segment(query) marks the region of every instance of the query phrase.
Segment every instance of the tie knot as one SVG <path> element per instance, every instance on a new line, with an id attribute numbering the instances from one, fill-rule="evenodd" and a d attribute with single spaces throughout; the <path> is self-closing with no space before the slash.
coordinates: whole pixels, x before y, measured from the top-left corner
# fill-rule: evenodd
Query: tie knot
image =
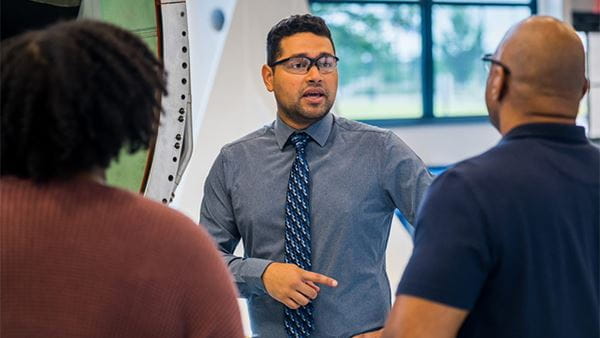
<path id="1" fill-rule="evenodd" d="M 294 146 L 297 152 L 300 152 L 304 150 L 307 143 L 308 143 L 309 139 L 309 135 L 303 132 L 299 133 L 295 133 L 291 136 L 290 140 L 291 142 Z"/>

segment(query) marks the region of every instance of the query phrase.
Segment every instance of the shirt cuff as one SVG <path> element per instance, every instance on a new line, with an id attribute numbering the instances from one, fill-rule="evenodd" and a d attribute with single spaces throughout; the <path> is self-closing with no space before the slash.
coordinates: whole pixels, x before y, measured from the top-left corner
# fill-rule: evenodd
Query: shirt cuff
<path id="1" fill-rule="evenodd" d="M 242 273 L 243 278 L 247 285 L 250 289 L 259 290 L 267 294 L 262 280 L 262 276 L 267 266 L 275 261 L 257 258 L 246 258 L 244 261 L 244 265 Z"/>

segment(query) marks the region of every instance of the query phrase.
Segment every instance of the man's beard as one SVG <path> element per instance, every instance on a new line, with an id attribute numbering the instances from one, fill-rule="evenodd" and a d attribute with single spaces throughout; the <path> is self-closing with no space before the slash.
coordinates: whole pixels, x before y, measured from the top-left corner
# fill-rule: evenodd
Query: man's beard
<path id="1" fill-rule="evenodd" d="M 297 122 L 303 123 L 307 123 L 311 124 L 317 122 L 329 113 L 333 105 L 333 102 L 329 102 L 329 100 L 325 100 L 322 111 L 321 109 L 315 113 L 308 112 L 304 109 L 302 107 L 300 102 L 296 102 L 293 106 L 285 106 L 279 105 L 281 112 L 285 115 L 290 119 Z"/>

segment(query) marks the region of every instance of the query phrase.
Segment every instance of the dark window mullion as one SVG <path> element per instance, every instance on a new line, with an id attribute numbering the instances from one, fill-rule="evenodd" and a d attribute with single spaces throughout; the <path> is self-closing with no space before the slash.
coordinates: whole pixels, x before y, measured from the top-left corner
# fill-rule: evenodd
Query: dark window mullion
<path id="1" fill-rule="evenodd" d="M 433 107 L 434 85 L 433 43 L 432 34 L 432 0 L 420 0 L 422 18 L 421 22 L 422 42 L 422 62 L 421 66 L 422 70 L 422 91 L 423 113 L 423 118 L 429 119 L 434 117 Z"/>
<path id="2" fill-rule="evenodd" d="M 352 3 L 357 4 L 383 4 L 387 5 L 392 4 L 417 4 L 420 2 L 417 0 L 361 0 L 309 0 L 309 3 L 313 3 L 346 4 Z"/>
<path id="3" fill-rule="evenodd" d="M 436 118 L 434 112 L 434 101 L 435 83 L 434 79 L 435 73 L 433 55 L 433 30 L 432 9 L 433 5 L 444 4 L 439 1 L 429 0 L 421 0 L 422 18 L 422 49 L 423 61 L 422 65 L 423 87 L 423 119 L 431 119 Z M 537 0 L 533 0 L 528 4 L 506 4 L 506 6 L 515 7 L 529 7 L 531 10 L 531 15 L 537 14 Z M 465 5 L 481 7 L 490 7 L 497 6 L 497 3 L 474 4 L 464 3 L 447 3 L 448 6 L 461 6 Z"/>
<path id="4" fill-rule="evenodd" d="M 461 7 L 459 6 L 470 7 L 486 7 L 490 6 L 491 7 L 495 6 L 496 7 L 531 7 L 531 3 L 512 3 L 490 2 L 463 2 L 441 1 L 435 1 L 434 3 L 435 5 L 452 6 Z"/>
<path id="5" fill-rule="evenodd" d="M 538 11 L 538 1 L 536 0 L 531 0 L 529 7 L 530 7 L 531 11 L 531 15 L 536 15 Z"/>

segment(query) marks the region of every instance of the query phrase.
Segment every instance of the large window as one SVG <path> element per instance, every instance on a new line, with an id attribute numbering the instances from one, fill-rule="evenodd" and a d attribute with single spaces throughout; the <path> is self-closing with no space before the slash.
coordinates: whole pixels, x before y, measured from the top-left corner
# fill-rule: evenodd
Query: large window
<path id="1" fill-rule="evenodd" d="M 339 66 L 340 84 L 336 108 L 338 113 L 345 117 L 381 125 L 390 125 L 408 122 L 463 120 L 486 115 L 484 96 L 486 74 L 480 59 L 483 54 L 493 52 L 508 28 L 518 21 L 536 12 L 535 0 L 506 0 L 396 1 L 390 0 L 368 1 L 311 0 L 312 11 L 326 20 L 332 32 L 340 62 Z"/>

